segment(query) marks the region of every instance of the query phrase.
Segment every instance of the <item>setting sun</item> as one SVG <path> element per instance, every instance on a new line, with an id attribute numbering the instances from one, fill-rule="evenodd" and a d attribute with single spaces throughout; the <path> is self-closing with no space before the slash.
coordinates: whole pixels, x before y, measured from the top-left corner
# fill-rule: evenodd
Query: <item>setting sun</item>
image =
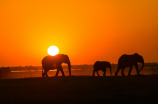
<path id="1" fill-rule="evenodd" d="M 47 51 L 49 55 L 54 56 L 59 53 L 59 51 L 58 47 L 54 46 L 50 46 Z"/>

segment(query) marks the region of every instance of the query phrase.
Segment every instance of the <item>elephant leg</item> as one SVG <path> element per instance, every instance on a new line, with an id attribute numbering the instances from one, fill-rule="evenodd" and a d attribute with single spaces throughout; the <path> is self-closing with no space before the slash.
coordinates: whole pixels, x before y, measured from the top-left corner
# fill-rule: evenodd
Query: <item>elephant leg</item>
<path id="1" fill-rule="evenodd" d="M 115 75 L 116 77 L 118 73 L 121 68 L 121 67 L 118 66 L 116 73 L 115 71 Z"/>
<path id="2" fill-rule="evenodd" d="M 135 66 L 137 73 L 137 75 L 140 75 L 138 68 L 138 65 L 137 64 L 133 65 Z"/>
<path id="3" fill-rule="evenodd" d="M 98 72 L 98 70 L 96 71 L 98 76 L 100 76 Z"/>
<path id="4" fill-rule="evenodd" d="M 48 72 L 47 70 L 44 70 L 44 73 L 42 73 L 42 77 L 46 77 L 44 76 L 48 77 L 47 71 Z"/>
<path id="5" fill-rule="evenodd" d="M 44 76 L 48 77 L 48 76 L 47 72 L 49 71 L 44 71 L 46 72 L 42 73 L 42 77 L 46 77 Z"/>
<path id="6" fill-rule="evenodd" d="M 45 71 L 43 74 L 42 72 L 42 77 L 46 76 L 45 75 Z"/>
<path id="7" fill-rule="evenodd" d="M 57 68 L 56 75 L 54 76 L 58 76 L 59 70 L 59 68 Z"/>
<path id="8" fill-rule="evenodd" d="M 62 74 L 62 76 L 65 76 L 64 72 L 62 67 L 61 66 L 60 70 Z"/>
<path id="9" fill-rule="evenodd" d="M 124 71 L 124 66 L 122 69 L 122 76 L 125 76 Z"/>
<path id="10" fill-rule="evenodd" d="M 101 71 L 105 72 L 103 74 L 103 76 L 106 76 L 106 69 Z"/>
<path id="11" fill-rule="evenodd" d="M 131 66 L 129 70 L 128 76 L 132 75 L 131 74 L 131 73 L 133 66 Z"/>
<path id="12" fill-rule="evenodd" d="M 93 75 L 91 76 L 95 76 L 95 68 L 93 71 Z"/>
<path id="13" fill-rule="evenodd" d="M 46 77 L 49 77 L 47 73 L 48 71 L 45 72 Z"/>
<path id="14" fill-rule="evenodd" d="M 58 76 L 59 71 L 61 71 L 62 75 L 62 76 L 66 76 L 65 75 L 63 71 L 63 69 L 61 65 L 60 64 L 57 68 L 57 71 L 55 76 Z"/>

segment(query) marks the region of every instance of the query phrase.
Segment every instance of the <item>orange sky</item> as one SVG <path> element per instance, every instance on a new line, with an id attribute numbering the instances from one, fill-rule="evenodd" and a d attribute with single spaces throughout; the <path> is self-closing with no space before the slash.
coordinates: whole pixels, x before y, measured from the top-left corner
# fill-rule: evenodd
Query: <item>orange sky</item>
<path id="1" fill-rule="evenodd" d="M 117 63 L 118 58 L 124 53 L 128 54 L 132 54 L 136 52 L 140 54 L 144 57 L 145 62 L 158 62 L 158 5 L 158 0 L 91 0 L 1 0 L 0 5 L 0 66 L 20 66 L 30 65 L 37 66 L 41 65 L 41 61 L 44 56 L 47 55 L 47 48 L 52 45 L 56 45 L 59 49 L 61 53 L 67 54 L 70 58 L 72 64 L 93 64 L 97 60 L 103 60 L 108 61 L 112 63 Z"/>

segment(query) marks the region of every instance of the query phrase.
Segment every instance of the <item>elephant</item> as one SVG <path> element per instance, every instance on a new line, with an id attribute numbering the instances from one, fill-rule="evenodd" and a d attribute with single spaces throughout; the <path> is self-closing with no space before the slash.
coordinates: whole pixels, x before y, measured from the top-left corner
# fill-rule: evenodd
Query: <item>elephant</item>
<path id="1" fill-rule="evenodd" d="M 110 68 L 110 73 L 112 76 L 112 71 L 110 62 L 106 61 L 96 61 L 93 66 L 94 67 L 93 71 L 93 75 L 91 76 L 95 76 L 95 72 L 97 72 L 97 75 L 100 76 L 98 72 L 98 70 L 102 70 L 104 72 L 103 75 L 104 76 L 106 76 L 106 68 Z"/>
<path id="2" fill-rule="evenodd" d="M 1 67 L 0 70 L 0 78 L 10 78 L 11 76 L 11 71 L 10 67 Z"/>
<path id="3" fill-rule="evenodd" d="M 48 72 L 50 70 L 58 69 L 57 70 L 55 77 L 56 75 L 57 77 L 60 70 L 62 74 L 62 76 L 66 76 L 65 75 L 63 71 L 63 69 L 61 65 L 63 63 L 64 63 L 68 64 L 69 76 L 71 76 L 71 65 L 68 55 L 62 54 L 58 54 L 54 56 L 49 55 L 45 56 L 42 60 L 42 77 L 46 77 L 44 76 L 48 77 L 47 71 Z M 44 73 L 43 71 L 44 68 Z"/>
<path id="4" fill-rule="evenodd" d="M 116 77 L 120 69 L 122 69 L 122 76 L 125 76 L 124 71 L 124 70 L 126 67 L 130 67 L 128 75 L 129 77 L 131 74 L 131 73 L 133 66 L 135 66 L 137 73 L 137 75 L 141 75 L 138 73 L 143 69 L 144 65 L 144 60 L 142 56 L 137 53 L 135 53 L 130 55 L 124 54 L 119 58 L 118 63 L 117 71 L 115 73 Z M 140 70 L 138 70 L 138 63 L 141 63 L 142 64 L 142 68 L 141 66 Z"/>

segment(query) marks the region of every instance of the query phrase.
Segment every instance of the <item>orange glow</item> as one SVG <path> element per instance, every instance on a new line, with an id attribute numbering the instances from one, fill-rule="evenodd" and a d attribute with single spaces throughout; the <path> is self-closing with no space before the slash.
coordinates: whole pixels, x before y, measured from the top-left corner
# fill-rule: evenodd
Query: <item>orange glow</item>
<path id="1" fill-rule="evenodd" d="M 0 66 L 27 66 L 25 65 L 41 66 L 41 62 L 42 58 L 48 54 L 47 49 L 50 45 L 55 44 L 60 50 L 59 54 L 67 54 L 69 57 L 72 65 L 85 64 L 93 64 L 96 60 L 103 61 L 103 60 L 108 61 L 112 63 L 117 63 L 119 57 L 123 54 L 132 54 L 136 52 L 144 57 L 145 62 L 158 62 L 158 41 L 157 43 L 158 35 L 158 5 L 158 0 L 120 0 L 122 1 L 116 0 L 109 1 L 107 0 L 1 0 L 0 3 Z"/>
<path id="2" fill-rule="evenodd" d="M 58 47 L 54 46 L 50 46 L 47 51 L 49 55 L 54 56 L 59 53 L 59 51 Z"/>

